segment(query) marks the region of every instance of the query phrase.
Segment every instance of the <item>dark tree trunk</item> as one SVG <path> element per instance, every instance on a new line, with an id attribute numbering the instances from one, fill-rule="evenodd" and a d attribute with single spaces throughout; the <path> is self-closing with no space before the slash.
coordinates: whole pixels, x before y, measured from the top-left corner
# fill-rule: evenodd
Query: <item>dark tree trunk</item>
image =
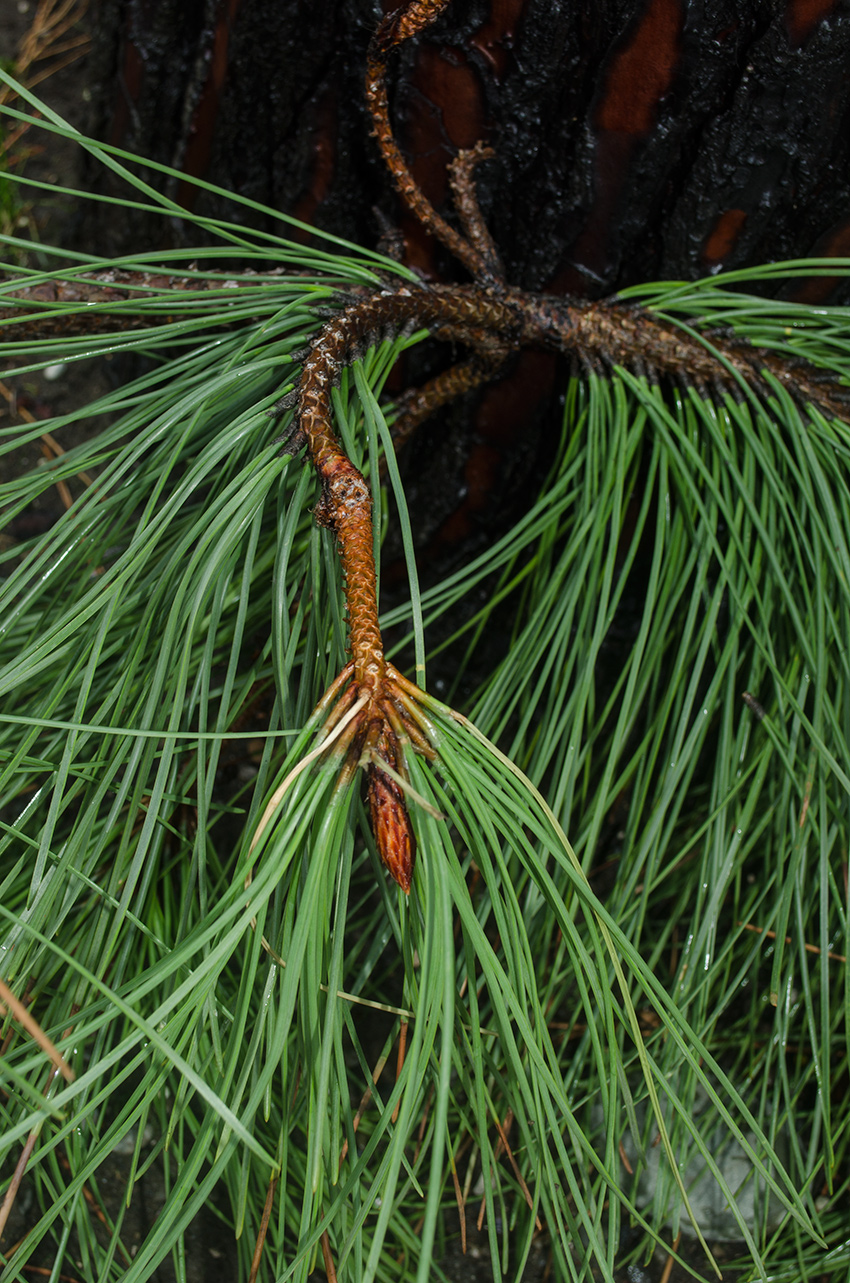
<path id="1" fill-rule="evenodd" d="M 712 0 L 599 0 L 593 6 L 571 0 L 457 0 L 432 29 L 397 55 L 389 77 L 398 133 L 425 193 L 440 207 L 446 194 L 445 168 L 455 151 L 485 137 L 498 153 L 484 174 L 484 204 L 514 283 L 599 296 L 644 279 L 693 276 L 779 258 L 847 252 L 850 247 L 850 9 L 837 0 Z M 114 142 L 358 242 L 374 245 L 379 233 L 374 206 L 399 222 L 399 212 L 370 135 L 362 88 L 366 45 L 380 13 L 369 0 L 101 0 L 96 28 L 102 84 L 101 133 Z M 409 259 L 431 275 L 447 271 L 430 242 L 402 215 Z M 170 193 L 192 209 L 220 211 L 215 201 L 188 183 L 173 180 Z"/>
<path id="2" fill-rule="evenodd" d="M 497 158 L 481 167 L 480 200 L 514 285 L 599 297 L 648 278 L 689 278 L 775 259 L 850 253 L 850 6 L 843 0 L 510 0 L 456 0 L 432 28 L 394 56 L 388 80 L 396 133 L 422 189 L 439 209 L 445 209 L 447 161 L 482 137 L 494 146 Z M 449 279 L 463 273 L 404 210 L 387 180 L 365 111 L 363 87 L 366 47 L 381 12 L 373 0 L 99 0 L 100 135 L 187 174 L 169 182 L 169 193 L 193 211 L 244 219 L 246 212 L 196 188 L 187 178 L 200 177 L 358 243 L 375 246 L 381 231 L 376 209 L 404 233 L 404 257 L 428 278 Z M 555 372 L 551 358 L 525 352 L 512 375 L 480 396 L 474 410 L 445 419 L 437 441 L 458 459 L 455 485 L 446 485 L 445 468 L 422 482 L 422 526 L 436 551 L 487 526 L 494 512 L 506 516 L 534 467 L 534 440 L 546 422 Z M 196 229 L 161 222 L 119 227 L 121 248 L 198 238 Z M 793 287 L 801 302 L 840 302 L 834 279 L 812 275 Z"/>

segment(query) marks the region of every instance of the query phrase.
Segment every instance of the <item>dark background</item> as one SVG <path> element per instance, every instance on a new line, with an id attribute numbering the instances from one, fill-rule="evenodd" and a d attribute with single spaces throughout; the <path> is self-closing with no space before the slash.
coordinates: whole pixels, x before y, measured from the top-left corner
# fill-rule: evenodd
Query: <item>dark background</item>
<path id="1" fill-rule="evenodd" d="M 600 297 L 643 279 L 686 278 L 780 258 L 846 253 L 850 247 L 850 9 L 834 0 L 688 2 L 681 0 L 456 0 L 432 28 L 393 57 L 389 77 L 397 133 L 425 193 L 440 208 L 446 195 L 445 165 L 458 150 L 484 137 L 498 153 L 486 172 L 484 204 L 514 285 Z M 99 0 L 94 11 L 94 124 L 100 136 L 363 244 L 374 244 L 379 231 L 373 207 L 400 221 L 370 130 L 362 93 L 365 49 L 382 7 L 368 0 Z M 452 271 L 428 239 L 403 215 L 407 259 L 431 276 Z M 198 211 L 216 204 L 188 184 L 173 180 L 170 194 Z M 134 232 L 127 227 L 111 229 L 121 240 Z"/>

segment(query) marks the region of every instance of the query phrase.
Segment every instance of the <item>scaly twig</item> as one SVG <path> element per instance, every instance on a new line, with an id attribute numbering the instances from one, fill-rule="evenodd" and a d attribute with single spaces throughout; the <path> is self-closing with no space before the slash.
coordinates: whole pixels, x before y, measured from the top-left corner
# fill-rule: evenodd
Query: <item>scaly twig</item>
<path id="1" fill-rule="evenodd" d="M 476 165 L 493 154 L 481 144 L 459 155 L 451 169 L 451 185 L 465 237 L 438 215 L 415 182 L 391 131 L 385 80 L 388 58 L 399 44 L 422 31 L 447 7 L 447 0 L 413 0 L 382 21 L 369 47 L 366 95 L 381 153 L 400 194 L 421 223 L 465 266 L 475 280 L 471 285 L 390 284 L 374 295 L 350 304 L 324 326 L 311 347 L 295 390 L 278 402 L 278 410 L 297 409 L 287 437 L 289 451 L 305 445 L 323 486 L 316 521 L 336 532 L 344 577 L 353 678 L 341 695 L 340 709 L 362 704 L 341 742 L 352 764 L 366 766 L 373 830 L 383 862 L 406 893 L 410 888 L 415 846 L 402 786 L 405 746 L 427 747 L 428 737 L 417 688 L 406 682 L 385 660 L 379 623 L 370 486 L 345 453 L 332 425 L 331 390 L 342 372 L 371 343 L 409 328 L 427 327 L 435 336 L 472 347 L 474 356 L 407 397 L 395 435 L 401 440 L 439 405 L 493 376 L 510 352 L 528 346 L 574 355 L 588 368 L 623 366 L 652 379 L 669 378 L 686 387 L 718 388 L 743 396 L 768 387 L 771 375 L 800 401 L 811 400 L 841 418 L 848 412 L 839 389 L 819 382 L 816 370 L 791 369 L 771 353 L 722 337 L 709 342 L 665 323 L 645 310 L 615 302 L 589 303 L 515 290 L 505 282 L 497 252 L 478 209 L 472 177 Z"/>

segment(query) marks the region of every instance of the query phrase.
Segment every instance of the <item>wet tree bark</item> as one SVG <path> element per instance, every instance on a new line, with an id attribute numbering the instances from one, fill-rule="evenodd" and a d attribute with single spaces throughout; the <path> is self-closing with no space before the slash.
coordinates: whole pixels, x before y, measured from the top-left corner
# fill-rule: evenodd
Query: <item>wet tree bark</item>
<path id="1" fill-rule="evenodd" d="M 498 152 L 484 175 L 484 202 L 512 278 L 519 285 L 603 296 L 641 279 L 693 276 L 773 259 L 848 252 L 850 238 L 850 8 L 839 0 L 722 0 L 711 4 L 674 0 L 604 0 L 592 6 L 559 0 L 457 0 L 431 30 L 400 54 L 391 73 L 397 130 L 424 190 L 438 207 L 446 196 L 445 166 L 458 149 L 484 137 Z M 374 207 L 398 223 L 400 216 L 369 133 L 362 88 L 365 51 L 379 8 L 369 0 L 100 0 L 97 22 L 100 133 L 111 141 L 356 241 L 374 245 L 379 233 Z M 402 216 L 408 258 L 430 274 L 447 271 L 428 239 Z M 219 201 L 177 178 L 165 184 L 179 201 L 194 210 L 223 212 Z"/>
<path id="2" fill-rule="evenodd" d="M 480 168 L 480 201 L 513 285 L 598 298 L 641 280 L 698 276 L 775 259 L 850 254 L 850 7 L 842 0 L 579 0 L 456 0 L 435 26 L 396 55 L 388 77 L 396 134 L 425 193 L 446 216 L 446 165 L 458 150 L 484 138 L 497 154 Z M 373 0 L 100 0 L 96 20 L 99 135 L 180 171 L 181 178 L 154 178 L 186 209 L 245 221 L 247 211 L 193 185 L 191 178 L 206 180 L 360 244 L 375 246 L 385 222 L 402 231 L 404 259 L 432 280 L 463 279 L 463 273 L 401 207 L 379 161 L 362 89 L 366 47 L 382 8 Z M 510 376 L 478 398 L 474 411 L 444 421 L 442 445 L 458 457 L 455 493 L 449 501 L 423 480 L 425 521 L 436 547 L 473 534 L 490 510 L 509 511 L 511 497 L 528 479 L 535 435 L 548 416 L 555 371 L 552 358 L 528 352 Z M 98 239 L 120 249 L 197 240 L 197 229 L 160 219 L 99 226 Z M 844 301 L 834 278 L 813 275 L 793 285 L 794 296 L 807 303 Z M 284 231 L 277 220 L 256 214 L 259 225 Z M 308 226 L 289 235 L 308 239 Z"/>

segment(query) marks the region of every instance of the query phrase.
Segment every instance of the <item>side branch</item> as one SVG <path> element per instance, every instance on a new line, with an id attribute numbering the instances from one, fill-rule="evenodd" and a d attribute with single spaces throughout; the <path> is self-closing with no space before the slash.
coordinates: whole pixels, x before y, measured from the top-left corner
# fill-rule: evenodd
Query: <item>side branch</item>
<path id="1" fill-rule="evenodd" d="M 69 336 L 118 332 L 160 323 L 178 301 L 182 310 L 194 302 L 201 313 L 226 303 L 231 292 L 279 278 L 287 269 L 270 269 L 256 275 L 248 272 L 217 278 L 112 269 L 91 275 L 48 280 L 36 285 L 15 287 L 11 281 L 0 282 L 0 322 L 4 327 L 3 341 L 22 339 L 31 341 Z"/>
<path id="2" fill-rule="evenodd" d="M 602 360 L 609 368 L 619 364 L 625 368 L 673 378 L 681 387 L 714 388 L 740 395 L 744 385 L 766 396 L 771 390 L 765 375 L 771 375 L 800 406 L 810 401 L 828 416 L 850 422 L 850 388 L 845 388 L 830 374 L 803 360 L 791 363 L 769 349 L 754 346 L 732 332 L 710 335 L 705 342 L 655 317 L 650 311 L 612 301 L 566 308 L 565 351 L 570 347 L 581 357 Z"/>
<path id="3" fill-rule="evenodd" d="M 500 283 L 498 256 L 491 257 L 476 240 L 466 240 L 439 215 L 417 185 L 393 135 L 390 121 L 385 77 L 388 58 L 394 48 L 426 28 L 448 6 L 449 0 L 416 0 L 385 18 L 378 28 L 370 44 L 367 58 L 366 97 L 379 146 L 385 163 L 398 191 L 418 221 L 448 249 L 477 281 L 493 285 Z M 478 151 L 475 159 L 484 159 L 484 151 Z M 487 234 L 488 248 L 493 244 Z"/>

